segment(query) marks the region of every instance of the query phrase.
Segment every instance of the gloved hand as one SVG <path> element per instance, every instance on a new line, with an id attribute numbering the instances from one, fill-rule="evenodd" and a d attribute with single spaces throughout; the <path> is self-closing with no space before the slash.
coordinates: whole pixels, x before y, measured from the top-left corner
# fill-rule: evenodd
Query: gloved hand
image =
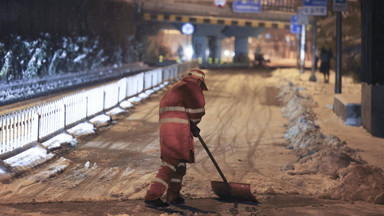
<path id="1" fill-rule="evenodd" d="M 200 129 L 195 125 L 191 125 L 191 131 L 194 137 L 198 137 L 200 132 Z"/>

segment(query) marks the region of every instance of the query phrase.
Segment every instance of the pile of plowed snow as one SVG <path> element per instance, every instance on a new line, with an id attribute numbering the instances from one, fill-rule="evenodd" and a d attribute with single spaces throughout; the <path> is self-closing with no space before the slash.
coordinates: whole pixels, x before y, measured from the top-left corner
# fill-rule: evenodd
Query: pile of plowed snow
<path id="1" fill-rule="evenodd" d="M 349 148 L 346 143 L 335 136 L 322 134 L 320 128 L 316 123 L 316 116 L 312 108 L 317 105 L 310 95 L 306 94 L 304 89 L 296 86 L 291 82 L 285 80 L 283 85 L 279 89 L 278 99 L 284 103 L 282 110 L 284 117 L 288 119 L 286 135 L 288 142 L 287 148 L 292 149 L 298 157 L 298 161 L 281 169 L 291 175 L 313 175 L 317 174 L 325 176 L 332 180 L 332 185 L 327 187 L 320 196 L 327 198 L 355 201 L 360 200 L 380 204 L 384 204 L 384 172 L 379 168 L 371 166 L 361 159 L 356 150 Z"/>

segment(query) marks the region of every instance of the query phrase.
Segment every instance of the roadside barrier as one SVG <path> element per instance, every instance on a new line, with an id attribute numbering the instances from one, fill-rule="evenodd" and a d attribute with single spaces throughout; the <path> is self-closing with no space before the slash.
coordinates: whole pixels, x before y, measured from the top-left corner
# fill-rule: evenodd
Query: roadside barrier
<path id="1" fill-rule="evenodd" d="M 20 153 L 34 146 L 38 143 L 41 143 L 75 125 L 90 119 L 96 115 L 104 113 L 117 106 L 124 100 L 137 95 L 147 90 L 157 86 L 167 81 L 172 81 L 177 79 L 190 69 L 199 67 L 198 61 L 193 61 L 168 66 L 138 73 L 122 78 L 117 81 L 107 83 L 107 84 L 77 92 L 56 100 L 47 102 L 27 108 L 9 113 L 0 116 L 0 162 L 4 160 Z"/>

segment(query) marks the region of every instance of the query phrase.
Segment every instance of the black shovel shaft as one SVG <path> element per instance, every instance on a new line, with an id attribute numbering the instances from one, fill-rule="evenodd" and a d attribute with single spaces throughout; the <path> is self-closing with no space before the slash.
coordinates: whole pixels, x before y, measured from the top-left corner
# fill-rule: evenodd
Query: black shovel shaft
<path id="1" fill-rule="evenodd" d="M 228 185 L 230 184 L 228 182 L 221 170 L 214 158 L 210 151 L 209 150 L 207 146 L 201 137 L 199 133 L 198 138 L 206 151 L 207 152 L 209 156 L 216 168 L 224 182 Z"/>

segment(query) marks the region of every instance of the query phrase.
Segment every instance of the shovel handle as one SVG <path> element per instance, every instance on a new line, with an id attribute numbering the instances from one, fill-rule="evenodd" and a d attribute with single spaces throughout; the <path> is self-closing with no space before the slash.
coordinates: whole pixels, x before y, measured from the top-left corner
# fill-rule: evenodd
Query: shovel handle
<path id="1" fill-rule="evenodd" d="M 201 137 L 199 133 L 198 136 L 197 136 L 204 148 L 208 154 L 213 163 L 220 175 L 224 182 L 228 185 L 230 184 L 228 182 L 221 170 L 214 158 L 210 151 L 209 150 L 207 146 Z"/>

